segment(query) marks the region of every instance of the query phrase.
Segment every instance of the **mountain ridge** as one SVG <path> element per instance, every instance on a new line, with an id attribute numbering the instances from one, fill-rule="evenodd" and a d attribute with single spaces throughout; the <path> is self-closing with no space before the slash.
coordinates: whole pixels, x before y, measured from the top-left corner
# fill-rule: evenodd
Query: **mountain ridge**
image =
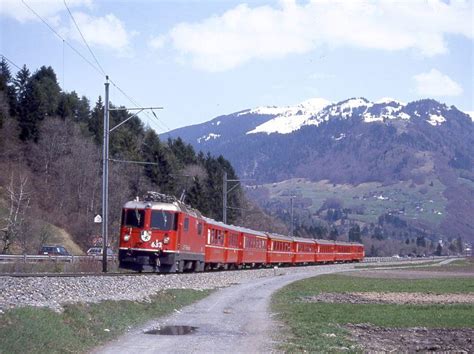
<path id="1" fill-rule="evenodd" d="M 328 180 L 335 184 L 356 185 L 367 182 L 377 182 L 387 185 L 408 180 L 415 185 L 425 184 L 429 181 L 441 181 L 443 187 L 440 192 L 445 196 L 447 213 L 440 225 L 446 235 L 452 231 L 465 236 L 474 237 L 474 222 L 466 219 L 474 219 L 470 210 L 474 210 L 474 124 L 471 117 L 454 106 L 449 106 L 432 99 L 426 99 L 405 103 L 391 99 L 371 102 L 361 96 L 315 108 L 313 112 L 299 110 L 294 107 L 245 110 L 215 118 L 208 122 L 170 132 L 175 137 L 179 136 L 198 150 L 216 155 L 222 155 L 232 163 L 240 177 L 254 179 L 257 184 L 272 183 L 297 178 L 305 178 L 312 181 Z M 303 118 L 293 125 L 279 125 L 278 119 L 283 119 Z"/>

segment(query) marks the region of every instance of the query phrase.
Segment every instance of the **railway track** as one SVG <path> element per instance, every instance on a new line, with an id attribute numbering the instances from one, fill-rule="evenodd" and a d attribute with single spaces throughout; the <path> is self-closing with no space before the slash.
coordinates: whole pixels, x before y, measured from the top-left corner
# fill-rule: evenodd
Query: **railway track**
<path id="1" fill-rule="evenodd" d="M 23 273 L 15 272 L 13 273 L 0 273 L 0 277 L 14 277 L 18 278 L 39 277 L 59 277 L 63 278 L 86 277 L 106 277 L 129 276 L 165 275 L 174 274 L 181 274 L 179 273 L 172 273 L 134 272 L 110 272 L 106 273 L 98 272 L 72 272 L 62 273 L 54 272 L 50 273 L 46 272 L 30 273 Z M 432 260 L 439 260 L 441 261 L 449 257 L 434 257 L 399 259 L 391 257 L 368 257 L 361 263 L 371 263 L 369 264 L 379 263 L 383 264 L 390 263 L 400 264 L 425 262 Z M 210 270 L 199 273 L 225 272 L 227 270 Z M 246 268 L 246 270 L 257 269 L 264 269 L 262 268 Z M 267 269 L 271 269 L 273 267 L 267 267 Z M 186 272 L 182 274 L 191 274 Z M 287 268 L 286 266 L 281 268 Z"/>

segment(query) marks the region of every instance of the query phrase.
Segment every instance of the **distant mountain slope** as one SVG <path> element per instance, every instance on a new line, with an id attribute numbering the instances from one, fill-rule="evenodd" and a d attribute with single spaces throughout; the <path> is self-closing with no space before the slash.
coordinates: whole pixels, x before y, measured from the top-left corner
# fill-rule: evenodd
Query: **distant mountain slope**
<path id="1" fill-rule="evenodd" d="M 406 104 L 388 99 L 374 103 L 362 98 L 344 101 L 324 106 L 325 101 L 319 100 L 318 104 L 311 105 L 306 103 L 293 107 L 263 107 L 218 117 L 206 123 L 174 130 L 168 134 L 174 137 L 179 136 L 199 150 L 209 151 L 213 154 L 222 154 L 232 162 L 241 176 L 256 178 L 264 182 L 277 181 L 295 177 L 305 177 L 315 180 L 328 179 L 340 182 L 359 183 L 367 181 L 381 181 L 407 179 L 421 172 L 416 169 L 431 163 L 434 158 L 441 159 L 457 168 L 465 169 L 467 174 L 473 170 L 473 123 L 469 116 L 453 107 L 449 107 L 436 101 L 427 99 Z"/>
<path id="2" fill-rule="evenodd" d="M 432 99 L 404 103 L 391 99 L 371 102 L 364 98 L 353 98 L 337 103 L 331 103 L 320 99 L 310 100 L 293 107 L 264 107 L 250 109 L 219 117 L 205 123 L 175 130 L 169 133 L 173 137 L 179 136 L 199 150 L 213 154 L 221 154 L 231 161 L 240 177 L 253 178 L 259 183 L 277 182 L 295 178 L 305 178 L 313 181 L 328 180 L 334 183 L 355 185 L 366 182 L 378 182 L 386 184 L 408 181 L 421 184 L 431 177 L 441 181 L 446 188 L 443 193 L 447 199 L 447 212 L 444 221 L 446 231 L 474 237 L 474 204 L 474 123 L 469 115 Z"/>

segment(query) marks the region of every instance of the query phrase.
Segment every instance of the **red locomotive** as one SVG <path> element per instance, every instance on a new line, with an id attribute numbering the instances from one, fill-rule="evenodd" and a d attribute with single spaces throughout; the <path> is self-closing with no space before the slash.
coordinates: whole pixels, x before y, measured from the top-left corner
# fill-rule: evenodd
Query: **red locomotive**
<path id="1" fill-rule="evenodd" d="M 169 196 L 149 191 L 143 201 L 129 201 L 123 206 L 119 248 L 120 267 L 139 271 L 148 270 L 163 272 L 203 271 L 213 269 L 239 269 L 243 267 L 262 267 L 272 265 L 295 265 L 337 262 L 360 262 L 364 257 L 364 248 L 362 244 L 298 238 L 257 231 L 222 223 L 202 216 L 200 212 Z"/>

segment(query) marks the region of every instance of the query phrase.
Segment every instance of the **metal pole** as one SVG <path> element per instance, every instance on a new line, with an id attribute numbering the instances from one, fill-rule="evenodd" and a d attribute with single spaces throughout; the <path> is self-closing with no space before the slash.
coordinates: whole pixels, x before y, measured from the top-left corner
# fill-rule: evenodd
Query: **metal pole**
<path id="1" fill-rule="evenodd" d="M 290 228 L 290 236 L 293 236 L 293 218 L 294 220 L 293 213 L 293 197 L 290 197 L 291 211 L 290 215 L 291 213 L 290 219 L 291 217 Z"/>
<path id="2" fill-rule="evenodd" d="M 108 76 L 106 76 L 105 89 L 104 115 L 103 134 L 103 179 L 102 202 L 102 239 L 103 245 L 102 266 L 102 270 L 105 274 L 107 271 L 107 261 L 108 227 L 108 175 L 109 153 L 109 85 Z"/>
<path id="3" fill-rule="evenodd" d="M 227 187 L 227 172 L 224 172 L 223 175 L 223 222 L 226 223 L 227 223 L 227 192 L 228 194 Z"/>

